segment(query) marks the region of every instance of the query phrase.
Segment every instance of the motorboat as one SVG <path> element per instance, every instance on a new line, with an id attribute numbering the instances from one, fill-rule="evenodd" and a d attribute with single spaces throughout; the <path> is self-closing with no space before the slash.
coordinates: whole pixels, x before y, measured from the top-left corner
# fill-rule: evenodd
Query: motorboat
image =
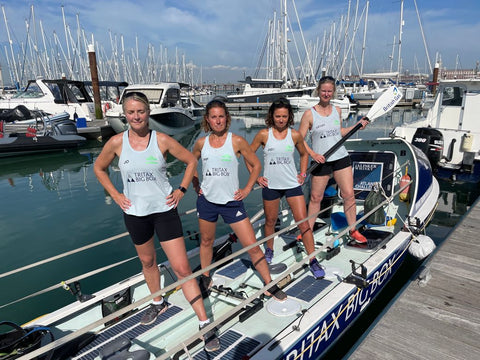
<path id="1" fill-rule="evenodd" d="M 0 120 L 0 157 L 22 155 L 64 150 L 78 148 L 86 143 L 86 138 L 79 136 L 75 122 L 67 118 L 69 117 L 61 113 L 63 120 L 57 118 L 55 121 L 49 116 L 43 114 L 35 119 L 35 123 L 27 126 L 23 125 L 20 131 L 18 128 L 12 128 L 12 125 L 8 125 L 2 120 Z"/>
<path id="2" fill-rule="evenodd" d="M 150 103 L 150 118 L 149 125 L 151 129 L 165 133 L 169 135 L 174 135 L 188 130 L 199 124 L 200 117 L 195 115 L 199 111 L 202 106 L 188 98 L 183 100 L 180 94 L 181 84 L 174 82 L 162 82 L 164 83 L 146 84 L 136 84 L 127 86 L 122 93 L 119 104 L 106 111 L 106 118 L 116 133 L 122 132 L 128 128 L 128 124 L 123 113 L 122 105 L 124 97 L 129 93 L 134 92 L 140 92 L 146 95 Z"/>
<path id="3" fill-rule="evenodd" d="M 392 135 L 405 138 L 426 153 L 432 164 L 437 178 L 460 182 L 471 182 L 478 183 L 480 179 L 480 130 L 477 119 L 480 108 L 480 79 L 464 79 L 440 80 L 433 104 L 425 116 L 415 121 L 398 126 L 392 131 Z"/>
<path id="4" fill-rule="evenodd" d="M 345 145 L 352 159 L 356 195 L 357 227 L 368 240 L 367 244 L 355 244 L 350 237 L 340 196 L 333 195 L 331 205 L 316 215 L 314 231 L 315 254 L 326 274 L 323 279 L 314 279 L 307 266 L 309 259 L 301 242 L 297 240 L 299 230 L 289 210 L 281 208 L 275 236 L 275 256 L 270 268 L 273 281 L 266 286 L 253 266 L 246 251 L 232 233 L 221 234 L 214 244 L 214 262 L 211 266 L 213 285 L 204 303 L 213 323 L 199 331 L 197 317 L 179 289 L 180 284 L 201 274 L 198 247 L 187 252 L 194 273 L 179 282 L 173 277 L 169 262 L 160 263 L 162 291 L 170 307 L 150 325 L 140 325 L 139 320 L 155 294 L 150 294 L 141 272 L 91 294 L 82 291 L 81 283 L 85 284 L 92 273 L 98 275 L 104 268 L 65 280 L 52 273 L 52 290 L 63 286 L 76 298 L 71 304 L 36 318 L 23 326 L 28 331 L 39 329 L 52 335 L 45 337 L 41 347 L 26 354 L 25 360 L 54 352 L 74 359 L 117 358 L 148 359 L 318 359 L 337 341 L 375 299 L 393 276 L 424 232 L 438 202 L 439 187 L 425 154 L 402 138 L 380 138 L 371 140 L 346 140 Z M 221 343 L 220 349 L 207 354 L 203 348 L 202 335 L 215 327 Z M 251 217 L 258 245 L 263 245 L 270 237 L 263 237 L 264 214 L 260 211 Z M 289 296 L 285 301 L 280 302 L 263 294 L 275 283 Z M 373 191 L 380 191 L 384 199 L 373 208 L 366 208 L 367 199 Z M 370 215 L 380 212 L 382 220 L 372 222 Z M 407 167 L 410 181 L 406 182 L 402 179 Z M 9 270 L 7 275 L 21 273 L 21 269 Z"/>
<path id="5" fill-rule="evenodd" d="M 282 80 L 268 79 L 254 79 L 249 76 L 239 83 L 243 83 L 243 89 L 238 89 L 237 93 L 229 94 L 226 97 L 228 103 L 269 103 L 283 97 L 299 97 L 305 95 L 310 96 L 315 89 L 315 86 L 299 86 L 288 83 Z"/>
<path id="6" fill-rule="evenodd" d="M 93 101 L 85 87 L 84 82 L 71 80 L 61 79 L 50 80 L 48 79 L 38 78 L 34 80 L 30 80 L 24 90 L 18 92 L 10 98 L 0 100 L 0 112 L 7 110 L 13 109 L 18 106 L 21 105 L 32 111 L 42 111 L 49 115 L 53 115 L 65 112 L 69 113 L 71 121 L 79 118 L 83 119 L 87 122 L 95 119 L 95 107 Z"/>
<path id="7" fill-rule="evenodd" d="M 0 121 L 3 121 L 3 128 L 4 132 L 13 133 L 26 133 L 28 128 L 32 126 L 36 126 L 43 127 L 44 124 L 48 128 L 52 126 L 52 124 L 70 119 L 70 114 L 66 112 L 62 112 L 55 115 L 49 115 L 41 111 L 30 111 L 24 105 L 19 105 L 12 109 L 4 111 L 0 113 Z"/>
<path id="8" fill-rule="evenodd" d="M 309 109 L 319 103 L 319 96 L 312 96 L 304 95 L 299 97 L 287 97 L 287 98 L 294 109 L 304 110 Z M 356 107 L 356 103 L 350 101 L 348 97 L 344 97 L 340 98 L 332 99 L 330 102 L 332 105 L 337 106 L 342 110 L 342 114 L 347 112 L 347 114 L 351 111 L 352 107 Z"/>

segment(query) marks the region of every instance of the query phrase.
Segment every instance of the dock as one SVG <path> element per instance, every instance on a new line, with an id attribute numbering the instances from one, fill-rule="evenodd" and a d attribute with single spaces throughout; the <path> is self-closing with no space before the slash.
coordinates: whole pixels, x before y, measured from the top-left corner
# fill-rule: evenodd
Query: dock
<path id="1" fill-rule="evenodd" d="M 406 286 L 396 300 L 383 314 L 378 321 L 350 353 L 349 360 L 378 359 L 421 359 L 425 360 L 480 359 L 480 241 L 478 240 L 480 231 L 480 199 L 477 200 L 463 219 L 459 222 L 447 238 L 436 250 Z"/>

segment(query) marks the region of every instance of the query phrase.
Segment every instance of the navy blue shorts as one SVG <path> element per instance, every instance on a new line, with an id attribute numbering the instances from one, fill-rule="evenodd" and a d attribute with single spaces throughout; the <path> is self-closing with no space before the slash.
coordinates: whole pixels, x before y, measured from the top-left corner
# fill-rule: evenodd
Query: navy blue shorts
<path id="1" fill-rule="evenodd" d="M 211 222 L 215 222 L 218 220 L 218 216 L 221 215 L 223 219 L 226 224 L 232 224 L 247 218 L 247 213 L 244 207 L 243 201 L 231 201 L 225 204 L 217 204 L 209 202 L 203 195 L 199 195 L 197 202 L 197 215 L 200 219 L 205 220 Z"/>
<path id="2" fill-rule="evenodd" d="M 349 156 L 346 156 L 346 157 L 339 159 L 335 161 L 322 163 L 318 164 L 314 170 L 311 173 L 312 176 L 323 176 L 332 174 L 335 171 L 343 169 L 348 167 L 351 166 L 351 160 Z M 315 162 L 311 162 L 312 166 Z"/>
<path id="3" fill-rule="evenodd" d="M 296 187 L 288 189 L 271 189 L 267 187 L 262 188 L 262 196 L 263 200 L 265 200 L 269 201 L 278 199 L 283 197 L 284 195 L 286 198 L 298 196 L 304 196 L 303 191 L 301 186 Z"/>
<path id="4" fill-rule="evenodd" d="M 176 208 L 173 208 L 167 212 L 155 213 L 144 216 L 139 216 L 129 215 L 124 213 L 124 220 L 128 231 L 135 245 L 141 245 L 145 243 L 156 233 L 157 236 L 160 242 L 166 241 L 178 238 L 183 236 L 183 230 L 181 221 Z"/>

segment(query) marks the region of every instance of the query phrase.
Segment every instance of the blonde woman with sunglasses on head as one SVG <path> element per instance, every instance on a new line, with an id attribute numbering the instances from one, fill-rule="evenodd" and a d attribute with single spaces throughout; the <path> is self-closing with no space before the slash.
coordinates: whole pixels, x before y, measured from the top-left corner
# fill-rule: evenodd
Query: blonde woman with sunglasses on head
<path id="1" fill-rule="evenodd" d="M 149 118 L 150 110 L 148 98 L 141 92 L 131 92 L 125 96 L 122 105 L 129 129 L 112 137 L 105 145 L 94 164 L 94 171 L 99 181 L 115 202 L 124 211 L 124 220 L 142 264 L 142 271 L 151 294 L 160 291 L 160 275 L 156 259 L 154 236 L 156 234 L 175 274 L 180 280 L 192 274 L 187 256 L 181 221 L 177 211 L 177 207 L 193 177 L 198 162 L 191 153 L 170 136 L 149 129 Z M 198 317 L 201 329 L 209 324 L 199 286 L 194 278 L 182 284 L 182 291 Z M 167 152 L 187 165 L 180 186 L 173 190 L 167 178 L 166 164 Z M 144 325 L 152 324 L 160 314 L 167 310 L 169 304 L 159 295 L 145 312 L 140 322 Z M 117 190 L 110 179 L 107 170 L 115 157 L 119 158 L 118 165 L 120 169 L 124 188 L 122 193 Z M 219 350 L 220 344 L 213 329 L 204 335 L 206 352 Z"/>

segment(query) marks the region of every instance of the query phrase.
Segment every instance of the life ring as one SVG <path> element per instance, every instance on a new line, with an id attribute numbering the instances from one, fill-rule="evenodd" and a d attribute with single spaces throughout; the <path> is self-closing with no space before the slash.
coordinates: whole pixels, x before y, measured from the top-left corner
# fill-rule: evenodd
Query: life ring
<path id="1" fill-rule="evenodd" d="M 411 177 L 408 173 L 408 166 L 406 166 L 405 173 L 401 178 L 400 181 L 400 188 L 406 187 L 401 191 L 399 195 L 399 199 L 404 202 L 409 201 L 410 187 Z"/>

